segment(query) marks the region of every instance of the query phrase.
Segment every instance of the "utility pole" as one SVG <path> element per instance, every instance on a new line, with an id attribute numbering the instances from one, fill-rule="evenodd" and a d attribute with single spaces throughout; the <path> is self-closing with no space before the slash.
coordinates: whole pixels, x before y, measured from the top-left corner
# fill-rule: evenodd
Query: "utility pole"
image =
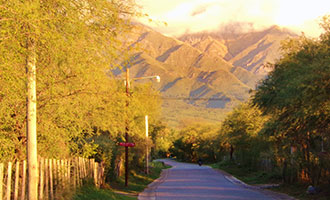
<path id="1" fill-rule="evenodd" d="M 36 102 L 37 104 L 36 93 L 36 55 L 34 51 L 34 42 L 28 38 L 27 43 L 28 48 L 29 46 L 30 54 L 27 58 L 26 63 L 27 85 L 27 108 L 26 112 L 27 118 L 27 127 L 26 131 L 27 137 L 27 154 L 28 176 L 28 200 L 38 200 L 38 172 L 37 149 L 37 128 L 36 123 L 37 111 Z"/>
<path id="2" fill-rule="evenodd" d="M 128 184 L 128 146 L 125 146 L 125 185 L 127 188 Z M 128 98 L 130 95 L 129 88 L 130 90 L 130 84 L 129 73 L 129 69 L 127 66 L 126 71 L 126 94 Z M 126 122 L 125 137 L 125 142 L 128 143 L 128 133 L 129 129 L 128 124 L 128 118 Z M 129 105 L 129 100 L 127 100 L 126 103 L 126 107 L 130 106 Z"/>
<path id="3" fill-rule="evenodd" d="M 146 115 L 145 117 L 145 121 L 146 137 L 146 159 L 145 157 L 146 161 L 146 174 L 149 174 L 149 161 L 148 146 L 148 115 Z"/>
<path id="4" fill-rule="evenodd" d="M 129 125 L 128 120 L 128 118 L 126 122 L 125 137 L 125 144 L 121 145 L 122 146 L 124 145 L 125 147 L 125 185 L 127 188 L 128 184 L 128 174 L 129 170 L 128 151 L 128 147 L 132 147 L 135 145 L 134 143 L 129 143 L 128 140 Z M 126 94 L 128 98 L 127 97 L 126 106 L 127 109 L 129 105 L 130 89 L 130 80 L 134 80 L 149 79 L 155 78 L 158 81 L 156 82 L 160 82 L 160 78 L 158 75 L 152 76 L 138 77 L 130 79 L 129 74 L 129 69 L 130 68 L 126 67 Z M 148 167 L 148 163 L 147 165 L 147 174 L 149 170 Z M 148 145 L 147 147 L 147 152 L 148 150 Z M 148 160 L 148 155 L 146 157 Z M 132 144 L 134 145 L 132 146 L 131 144 Z M 148 134 L 147 132 L 146 134 Z M 148 130 L 147 131 L 148 133 Z"/>

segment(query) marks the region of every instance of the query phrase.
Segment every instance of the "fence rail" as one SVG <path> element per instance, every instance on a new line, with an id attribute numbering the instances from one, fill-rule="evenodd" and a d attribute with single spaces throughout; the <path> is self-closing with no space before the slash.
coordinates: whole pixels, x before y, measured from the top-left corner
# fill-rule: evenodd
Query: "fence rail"
<path id="1" fill-rule="evenodd" d="M 39 174 L 38 195 L 40 200 L 44 199 L 49 200 L 57 199 L 57 197 L 63 190 L 76 188 L 78 186 L 82 185 L 83 180 L 88 178 L 92 180 L 97 188 L 104 183 L 104 168 L 101 163 L 95 162 L 95 159 L 87 159 L 78 157 L 80 158 L 76 158 L 61 160 L 39 158 L 38 161 Z M 14 163 L 10 162 L 6 164 L 0 162 L 0 200 L 25 200 L 27 191 L 27 164 L 25 160 L 23 161 Z"/>

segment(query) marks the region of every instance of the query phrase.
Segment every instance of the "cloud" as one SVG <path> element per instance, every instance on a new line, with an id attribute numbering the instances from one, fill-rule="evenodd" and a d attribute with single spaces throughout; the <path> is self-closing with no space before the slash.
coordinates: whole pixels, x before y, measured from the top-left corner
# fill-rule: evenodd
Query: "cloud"
<path id="1" fill-rule="evenodd" d="M 201 14 L 205 12 L 207 8 L 206 6 L 202 7 L 196 9 L 189 15 L 194 16 Z"/>
<path id="2" fill-rule="evenodd" d="M 194 17 L 194 16 L 202 14 L 208 11 L 208 9 L 209 9 L 216 5 L 216 2 L 210 2 L 202 4 L 197 3 L 197 5 L 194 5 L 193 9 L 190 15 L 190 16 Z"/>
<path id="3" fill-rule="evenodd" d="M 230 24 L 240 24 L 241 31 L 247 31 L 253 29 L 260 29 L 276 25 L 290 28 L 299 32 L 304 31 L 307 35 L 311 35 L 315 36 L 319 33 L 317 17 L 324 15 L 330 11 L 330 1 L 322 0 L 235 0 L 161 0 L 157 1 L 153 0 L 136 0 L 147 8 L 145 12 L 149 14 L 153 19 L 167 22 L 168 26 L 164 27 L 156 25 L 149 25 L 166 34 L 176 36 L 188 32 L 196 32 L 215 31 L 221 29 Z"/>

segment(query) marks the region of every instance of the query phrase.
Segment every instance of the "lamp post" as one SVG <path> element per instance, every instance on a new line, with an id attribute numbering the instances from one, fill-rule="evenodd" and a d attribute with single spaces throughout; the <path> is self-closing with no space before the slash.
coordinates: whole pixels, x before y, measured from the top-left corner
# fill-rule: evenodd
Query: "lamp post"
<path id="1" fill-rule="evenodd" d="M 127 66 L 126 71 L 126 94 L 128 98 L 130 95 L 129 88 L 130 90 L 130 80 L 134 80 L 149 79 L 156 78 L 157 82 L 160 82 L 160 76 L 153 76 L 137 77 L 130 79 L 129 74 L 129 69 Z M 128 145 L 125 145 L 125 185 L 127 188 L 128 184 L 128 171 L 129 167 L 128 162 Z M 128 133 L 129 129 L 128 125 L 128 121 L 126 122 L 125 135 L 125 142 L 128 143 Z M 129 106 L 129 102 L 127 99 L 126 106 L 127 107 Z"/>

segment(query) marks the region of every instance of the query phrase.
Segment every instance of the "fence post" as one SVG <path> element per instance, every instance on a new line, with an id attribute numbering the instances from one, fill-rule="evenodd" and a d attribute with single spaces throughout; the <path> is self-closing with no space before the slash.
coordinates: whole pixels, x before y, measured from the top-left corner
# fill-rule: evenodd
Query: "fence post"
<path id="1" fill-rule="evenodd" d="M 79 186 L 79 158 L 75 158 L 75 176 L 76 186 Z"/>
<path id="2" fill-rule="evenodd" d="M 72 162 L 73 168 L 73 188 L 76 188 L 76 158 L 73 158 Z"/>
<path id="3" fill-rule="evenodd" d="M 65 164 L 66 179 L 67 186 L 69 186 L 69 178 L 70 180 L 69 173 L 69 160 L 66 160 L 65 162 L 66 166 Z"/>
<path id="4" fill-rule="evenodd" d="M 53 159 L 50 159 L 49 162 L 49 171 L 50 187 L 50 199 L 53 200 L 54 198 L 53 183 L 53 166 L 52 168 L 53 163 Z"/>
<path id="5" fill-rule="evenodd" d="M 70 169 L 71 162 L 69 158 L 67 161 L 67 182 L 70 187 L 71 170 Z"/>
<path id="6" fill-rule="evenodd" d="M 57 189 L 58 183 L 58 164 L 56 159 L 53 160 L 54 168 L 54 184 L 56 187 Z"/>
<path id="7" fill-rule="evenodd" d="M 104 162 L 101 162 L 100 165 L 100 176 L 101 184 L 99 185 L 103 186 L 105 183 L 105 178 L 104 173 L 105 171 L 104 166 Z"/>
<path id="8" fill-rule="evenodd" d="M 80 181 L 84 178 L 83 169 L 83 162 L 82 158 L 79 157 L 78 160 L 78 167 L 79 167 L 78 171 L 79 177 L 78 176 L 79 185 L 83 184 L 82 183 L 82 181 Z"/>
<path id="9" fill-rule="evenodd" d="M 77 171 L 78 177 L 77 176 L 78 185 L 80 185 L 80 182 L 79 181 L 82 176 L 81 169 L 82 165 L 81 164 L 81 159 L 79 156 L 77 159 L 77 165 L 78 163 L 77 167 Z"/>
<path id="10" fill-rule="evenodd" d="M 58 190 L 59 190 L 61 186 L 61 182 L 60 167 L 60 160 L 55 160 L 54 163 L 55 161 L 54 165 L 56 168 L 55 172 L 56 176 L 56 185 L 55 196 L 54 198 L 56 199 L 58 194 Z"/>
<path id="11" fill-rule="evenodd" d="M 18 189 L 19 185 L 19 170 L 20 162 L 18 161 L 17 160 L 16 165 L 15 178 L 14 193 L 14 200 L 17 200 L 18 199 L 18 195 L 19 187 Z"/>
<path id="12" fill-rule="evenodd" d="M 48 162 L 49 164 L 49 159 L 45 159 L 45 199 L 49 199 L 49 166 Z"/>
<path id="13" fill-rule="evenodd" d="M 68 158 L 66 161 L 66 170 L 65 168 L 66 174 L 66 181 L 68 186 L 70 186 L 70 175 L 69 170 L 70 172 L 69 167 L 70 162 Z"/>
<path id="14" fill-rule="evenodd" d="M 40 165 L 39 163 L 40 169 L 39 167 L 40 173 L 39 172 L 40 176 L 40 180 L 39 191 L 39 199 L 42 200 L 43 200 L 44 194 L 44 190 L 43 192 L 44 186 L 44 158 L 40 158 Z"/>
<path id="15" fill-rule="evenodd" d="M 65 160 L 67 159 L 63 160 L 63 166 L 62 171 L 63 169 L 63 175 L 64 189 L 67 185 L 67 160 Z"/>
<path id="16" fill-rule="evenodd" d="M 65 180 L 64 166 L 64 160 L 61 160 L 60 170 L 60 174 L 62 187 L 63 189 L 65 187 L 64 178 Z"/>
<path id="17" fill-rule="evenodd" d="M 93 175 L 94 171 L 94 165 L 95 167 L 94 163 L 94 159 L 90 159 L 90 168 L 91 178 L 93 178 L 94 174 Z"/>
<path id="18" fill-rule="evenodd" d="M 87 173 L 88 168 L 86 168 L 86 159 L 84 158 L 82 158 L 82 168 L 83 166 L 82 170 L 83 176 L 82 178 L 86 178 L 88 174 Z"/>
<path id="19" fill-rule="evenodd" d="M 0 163 L 0 200 L 3 200 L 3 178 L 4 172 L 3 174 L 4 167 L 3 163 Z"/>
<path id="20" fill-rule="evenodd" d="M 21 193 L 21 200 L 25 200 L 26 188 L 26 168 L 27 164 L 25 159 L 23 162 L 22 171 L 22 178 Z"/>
<path id="21" fill-rule="evenodd" d="M 82 181 L 81 181 L 83 177 L 82 170 L 82 160 L 79 156 L 78 159 L 78 181 L 80 186 L 82 183 Z"/>
<path id="22" fill-rule="evenodd" d="M 8 173 L 7 180 L 7 193 L 6 191 L 7 200 L 10 200 L 11 198 L 11 187 L 12 171 L 12 164 L 10 161 L 8 164 L 8 168 L 7 175 Z"/>
<path id="23" fill-rule="evenodd" d="M 98 180 L 98 163 L 95 162 L 93 166 L 94 170 L 94 174 L 93 172 L 94 176 L 94 182 L 96 187 L 99 187 Z"/>
<path id="24" fill-rule="evenodd" d="M 83 166 L 84 178 L 88 177 L 89 173 L 88 171 L 89 169 L 88 163 L 88 159 L 84 158 L 83 159 Z"/>

